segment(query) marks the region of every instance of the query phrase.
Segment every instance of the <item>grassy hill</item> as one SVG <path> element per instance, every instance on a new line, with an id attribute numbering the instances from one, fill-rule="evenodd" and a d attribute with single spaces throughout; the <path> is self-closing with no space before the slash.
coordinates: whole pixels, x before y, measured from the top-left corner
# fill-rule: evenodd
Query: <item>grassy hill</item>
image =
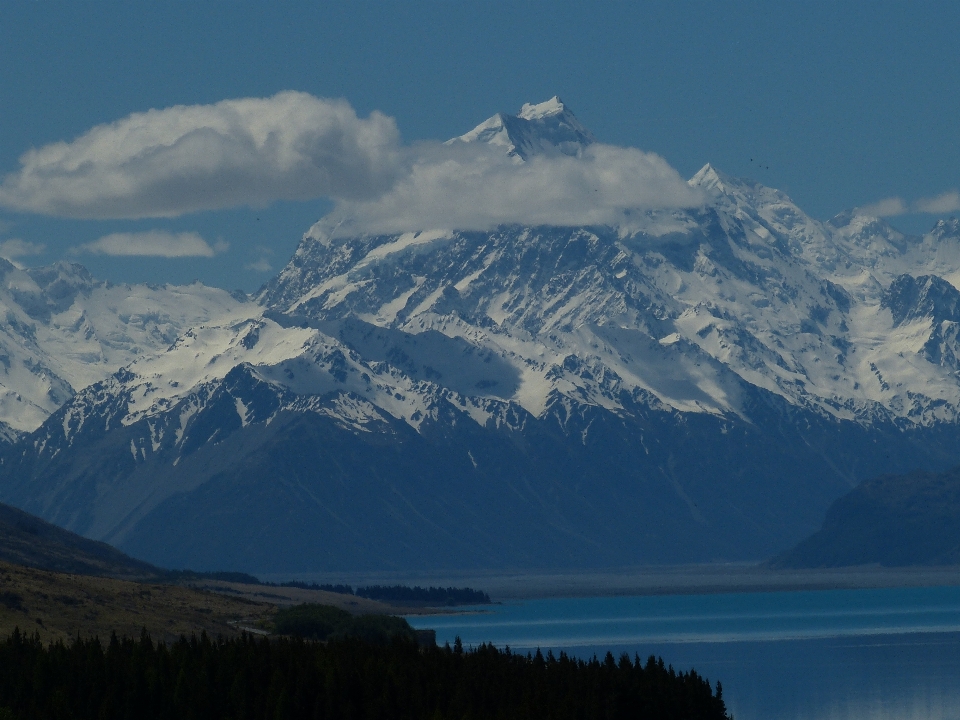
<path id="1" fill-rule="evenodd" d="M 255 628 L 271 619 L 276 605 L 170 584 L 135 582 L 110 578 L 53 572 L 0 562 L 0 637 L 6 637 L 17 627 L 28 633 L 39 632 L 43 641 L 66 640 L 76 636 L 109 638 L 111 632 L 136 638 L 144 627 L 155 640 L 172 641 L 183 635 L 205 631 L 210 635 L 237 636 L 246 628 Z"/>

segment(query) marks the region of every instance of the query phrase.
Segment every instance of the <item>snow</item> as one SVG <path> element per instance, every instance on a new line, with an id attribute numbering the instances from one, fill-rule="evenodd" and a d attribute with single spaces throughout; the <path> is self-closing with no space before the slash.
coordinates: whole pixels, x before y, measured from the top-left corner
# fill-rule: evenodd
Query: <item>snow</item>
<path id="1" fill-rule="evenodd" d="M 10 320 L 0 328 L 0 419 L 21 430 L 33 428 L 80 389 L 124 367 L 127 374 L 106 392 L 125 399 L 118 419 L 126 424 L 178 410 L 171 424 L 179 445 L 193 416 L 233 369 L 242 366 L 274 392 L 281 408 L 325 414 L 359 433 L 389 415 L 416 428 L 448 401 L 480 425 L 501 417 L 511 404 L 540 417 L 553 401 L 592 404 L 621 413 L 626 396 L 682 412 L 748 416 L 751 394 L 762 390 L 826 415 L 868 423 L 880 417 L 924 424 L 960 418 L 960 355 L 953 323 L 922 316 L 896 327 L 884 297 L 898 275 L 936 275 L 960 287 L 960 226 L 944 222 L 922 237 L 906 236 L 880 219 L 850 211 L 824 223 L 810 218 L 781 191 L 729 176 L 707 163 L 689 182 L 708 197 L 704 208 L 643 212 L 613 228 L 503 227 L 487 234 L 432 230 L 387 236 L 332 239 L 305 237 L 294 258 L 258 303 L 237 301 L 224 292 L 198 285 L 184 287 L 112 286 L 91 280 L 77 265 L 34 272 L 8 266 L 0 293 L 0 308 Z M 497 115 L 454 141 L 498 143 L 521 160 L 537 152 L 576 152 L 594 139 L 557 98 L 523 107 L 517 116 Z M 269 421 L 279 410 L 262 414 L 240 390 L 232 399 L 242 425 Z M 69 302 L 59 304 L 45 289 L 54 275 L 79 288 Z M 61 420 L 65 438 L 83 424 L 86 410 L 78 403 Z M 930 342 L 948 348 L 941 360 L 928 360 Z"/>
<path id="2" fill-rule="evenodd" d="M 554 97 L 541 103 L 536 104 L 524 103 L 518 116 L 523 119 L 528 120 L 537 120 L 562 113 L 566 110 L 565 106 L 558 96 Z"/>
<path id="3" fill-rule="evenodd" d="M 241 421 L 241 427 L 246 427 L 248 424 L 248 409 L 244 402 L 239 398 L 234 398 L 236 411 Z"/>
<path id="4" fill-rule="evenodd" d="M 18 268 L 0 260 L 0 309 L 6 321 L 0 327 L 0 420 L 19 430 L 31 432 L 78 390 L 99 381 L 139 357 L 165 349 L 184 329 L 216 318 L 222 319 L 245 305 L 223 290 L 198 285 L 180 286 L 114 285 L 96 281 L 80 266 L 63 263 L 37 268 Z"/>
<path id="5" fill-rule="evenodd" d="M 449 140 L 447 144 L 480 142 L 502 148 L 521 162 L 541 153 L 561 152 L 568 155 L 577 155 L 588 145 L 596 141 L 591 132 L 579 122 L 557 96 L 538 104 L 524 104 L 518 114 L 513 116 L 500 113 L 488 119 L 470 131 L 456 138 Z"/>

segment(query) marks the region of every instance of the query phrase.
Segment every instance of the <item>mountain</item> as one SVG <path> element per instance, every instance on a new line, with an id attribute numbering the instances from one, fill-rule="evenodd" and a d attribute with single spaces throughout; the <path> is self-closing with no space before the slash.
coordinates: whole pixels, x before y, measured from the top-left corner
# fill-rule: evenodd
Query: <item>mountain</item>
<path id="1" fill-rule="evenodd" d="M 519 114 L 515 116 L 498 113 L 469 132 L 447 142 L 451 144 L 480 142 L 502 147 L 510 155 L 524 161 L 537 154 L 556 152 L 575 156 L 588 145 L 596 142 L 595 137 L 579 121 L 558 97 L 554 96 L 550 100 L 537 104 L 524 104 Z"/>
<path id="2" fill-rule="evenodd" d="M 773 561 L 773 566 L 794 568 L 833 567 L 878 564 L 885 566 L 960 565 L 960 467 L 941 473 L 917 471 L 902 475 L 885 475 L 865 482 L 833 503 L 828 510 L 822 528 Z"/>
<path id="3" fill-rule="evenodd" d="M 244 303 L 224 291 L 196 283 L 186 287 L 112 284 L 96 280 L 80 265 L 61 262 L 47 267 L 21 268 L 0 257 L 0 380 L 0 441 L 14 442 L 19 434 L 34 431 L 48 416 L 71 398 L 76 391 L 102 379 L 141 356 L 153 354 L 167 348 L 185 330 L 213 319 L 227 317 Z"/>
<path id="4" fill-rule="evenodd" d="M 698 208 L 643 211 L 626 227 L 503 226 L 487 231 L 438 230 L 341 238 L 319 223 L 308 231 L 287 266 L 249 302 L 235 304 L 79 391 L 0 458 L 0 497 L 58 524 L 164 566 L 268 573 L 366 569 L 567 568 L 722 560 L 757 560 L 779 553 L 816 530 L 828 506 L 864 479 L 886 472 L 944 469 L 960 462 L 960 384 L 957 373 L 955 281 L 960 279 L 960 226 L 947 220 L 922 237 L 904 236 L 881 220 L 850 212 L 823 223 L 811 218 L 780 191 L 728 176 L 708 164 L 689 181 L 707 200 Z M 535 153 L 576 153 L 595 139 L 556 98 L 511 116 L 497 116 L 453 142 L 488 142 L 511 154 L 519 165 Z"/>

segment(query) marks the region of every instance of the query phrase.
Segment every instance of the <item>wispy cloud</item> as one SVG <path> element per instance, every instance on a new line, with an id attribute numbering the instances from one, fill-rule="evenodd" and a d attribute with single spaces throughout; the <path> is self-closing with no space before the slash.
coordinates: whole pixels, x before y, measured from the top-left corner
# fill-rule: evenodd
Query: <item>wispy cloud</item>
<path id="1" fill-rule="evenodd" d="M 274 268 L 267 259 L 266 257 L 262 257 L 255 261 L 244 265 L 245 269 L 261 272 L 268 272 Z"/>
<path id="2" fill-rule="evenodd" d="M 922 199 L 916 202 L 915 206 L 919 212 L 934 214 L 943 214 L 960 211 L 960 192 L 956 191 L 949 191 L 932 198 Z"/>
<path id="3" fill-rule="evenodd" d="M 696 206 L 705 200 L 700 191 L 690 187 L 662 157 L 635 149 L 596 144 L 589 146 L 577 157 L 560 154 L 536 156 L 521 164 L 494 145 L 424 144 L 411 149 L 409 170 L 386 194 L 371 200 L 341 201 L 332 213 L 311 232 L 341 235 L 360 233 L 389 233 L 428 229 L 484 230 L 501 224 L 596 225 L 622 223 L 628 211 Z"/>
<path id="4" fill-rule="evenodd" d="M 18 238 L 10 238 L 0 242 L 0 257 L 8 259 L 43 254 L 47 248 L 45 244 L 26 241 Z"/>
<path id="5" fill-rule="evenodd" d="M 173 233 L 161 230 L 152 230 L 143 232 L 129 233 L 115 233 L 104 236 L 95 241 L 72 248 L 73 253 L 87 253 L 114 256 L 180 258 L 187 257 L 212 257 L 227 250 L 228 244 L 220 240 L 212 246 L 196 232 Z"/>
<path id="6" fill-rule="evenodd" d="M 274 268 L 269 259 L 274 253 L 274 249 L 267 245 L 263 244 L 259 244 L 248 251 L 248 257 L 253 258 L 248 262 L 244 264 L 244 269 L 262 273 L 272 271 Z"/>
<path id="7" fill-rule="evenodd" d="M 909 209 L 906 203 L 900 197 L 891 197 L 857 208 L 858 212 L 868 216 L 881 217 L 889 217 L 901 215 L 907 213 Z"/>
<path id="8" fill-rule="evenodd" d="M 77 218 L 130 218 L 178 216 L 189 212 L 247 205 L 262 206 L 277 200 L 303 200 L 324 196 L 357 200 L 378 195 L 391 185 L 398 167 L 398 135 L 394 120 L 376 112 L 361 120 L 346 101 L 318 99 L 306 93 L 284 92 L 271 97 L 228 100 L 210 105 L 178 106 L 134 114 L 112 123 L 96 126 L 71 142 L 59 142 L 26 152 L 20 159 L 21 169 L 6 176 L 0 186 L 0 205 L 14 210 Z"/>
<path id="9" fill-rule="evenodd" d="M 907 203 L 901 197 L 892 197 L 867 205 L 857 208 L 858 212 L 867 215 L 878 217 L 889 217 L 912 213 L 935 214 L 945 214 L 960 211 L 960 192 L 954 191 L 948 191 L 931 198 L 922 198 L 911 203 Z"/>

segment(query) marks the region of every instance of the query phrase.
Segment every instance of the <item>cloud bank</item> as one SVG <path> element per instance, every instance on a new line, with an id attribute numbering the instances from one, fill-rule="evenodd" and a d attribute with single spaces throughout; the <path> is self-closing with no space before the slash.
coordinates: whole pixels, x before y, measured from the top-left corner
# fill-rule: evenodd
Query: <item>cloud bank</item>
<path id="1" fill-rule="evenodd" d="M 178 258 L 191 257 L 211 257 L 226 250 L 228 245 L 221 241 L 212 246 L 197 233 L 193 232 L 173 233 L 161 230 L 153 230 L 144 232 L 128 233 L 115 233 L 104 236 L 93 242 L 80 245 L 71 250 L 75 253 L 87 253 L 113 256 Z"/>
<path id="2" fill-rule="evenodd" d="M 361 120 L 346 101 L 320 99 L 300 92 L 282 92 L 272 97 L 229 100 L 210 105 L 178 106 L 134 114 L 110 124 L 98 125 L 71 142 L 59 142 L 26 152 L 20 159 L 20 171 L 7 175 L 0 186 L 0 206 L 13 210 L 75 218 L 119 218 L 174 217 L 190 212 L 248 205 L 263 206 L 277 200 L 305 200 L 324 196 L 355 200 L 375 196 L 391 186 L 398 168 L 398 135 L 394 121 L 377 111 Z"/>
<path id="3" fill-rule="evenodd" d="M 662 157 L 635 149 L 592 144 L 575 157 L 558 153 L 535 156 L 522 163 L 507 155 L 496 145 L 428 144 L 411 149 L 409 169 L 390 190 L 374 200 L 340 201 L 334 211 L 312 229 L 310 233 L 340 236 L 364 233 L 391 233 L 429 229 L 484 230 L 503 224 L 554 225 L 619 225 L 627 222 L 632 211 L 696 206 L 705 202 L 701 191 L 690 187 Z"/>
<path id="4" fill-rule="evenodd" d="M 690 187 L 661 156 L 632 149 L 592 143 L 575 156 L 546 152 L 522 162 L 503 153 L 503 148 L 482 143 L 426 143 L 403 148 L 393 119 L 376 112 L 361 119 L 347 102 L 318 99 L 305 93 L 284 92 L 270 98 L 229 100 L 210 105 L 180 106 L 134 114 L 113 123 L 97 126 L 71 142 L 54 143 L 23 154 L 19 171 L 6 176 L 0 186 L 0 207 L 73 218 L 124 218 L 165 217 L 245 205 L 261 206 L 277 200 L 302 200 L 328 196 L 337 202 L 335 211 L 322 222 L 337 233 L 388 233 L 427 229 L 488 229 L 504 223 L 568 225 L 623 224 L 632 211 L 694 206 L 705 202 L 701 192 Z M 209 256 L 215 251 L 198 235 L 153 233 L 114 234 L 75 249 L 79 252 L 170 257 Z"/>

